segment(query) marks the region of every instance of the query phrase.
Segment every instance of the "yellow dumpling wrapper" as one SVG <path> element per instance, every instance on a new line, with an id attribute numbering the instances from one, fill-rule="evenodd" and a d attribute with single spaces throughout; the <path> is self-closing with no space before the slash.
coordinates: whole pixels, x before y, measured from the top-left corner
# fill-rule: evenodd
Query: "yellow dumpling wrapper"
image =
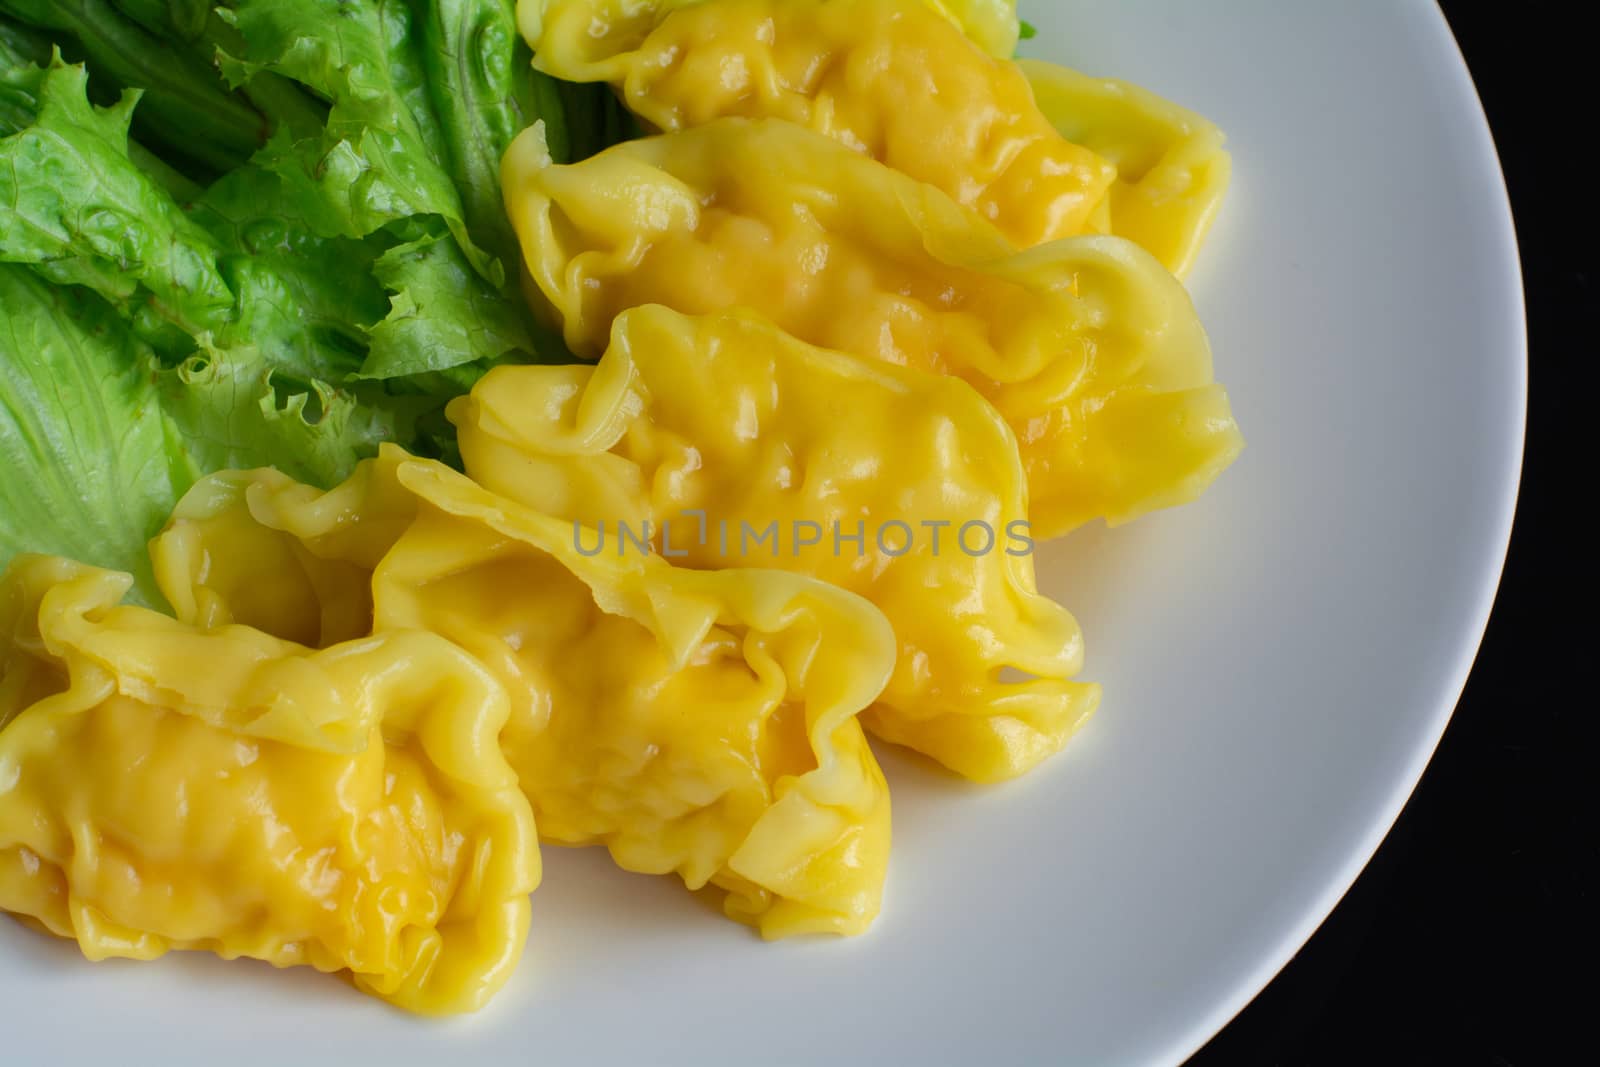
<path id="1" fill-rule="evenodd" d="M 707 2 L 703 0 L 517 0 L 516 13 L 520 32 L 536 55 L 557 51 L 577 62 L 588 63 L 637 46 L 661 20 L 675 11 Z M 973 41 L 997 58 L 1009 58 L 1015 53 L 1020 30 L 1015 0 L 922 0 L 962 29 Z"/>
<path id="2" fill-rule="evenodd" d="M 533 284 L 561 321 L 567 342 L 581 355 L 598 356 L 618 313 L 654 302 L 694 315 L 747 306 L 805 342 L 857 356 L 960 377 L 996 406 L 1017 437 L 1028 482 L 1034 533 L 1048 538 L 1099 516 L 1115 523 L 1195 498 L 1243 447 L 1224 389 L 1213 382 L 1209 344 L 1185 290 L 1159 262 L 1131 242 L 1111 237 L 1071 237 L 1017 254 L 1000 233 L 934 189 L 799 127 L 775 120 L 722 119 L 685 131 L 618 145 L 577 165 L 551 166 L 539 125 L 518 136 L 503 161 L 503 190 Z"/>
<path id="3" fill-rule="evenodd" d="M 1011 58 L 1017 50 L 1021 29 L 1015 0 L 924 0 L 927 4 L 961 27 L 966 34 L 990 54 L 1001 59 Z"/>
<path id="4" fill-rule="evenodd" d="M 19 556 L 0 584 L 0 907 L 55 935 L 75 939 L 88 958 L 155 958 L 174 948 L 347 973 L 358 987 L 411 1011 L 438 1015 L 476 1010 L 504 984 L 521 956 L 540 867 L 532 812 L 495 741 L 509 714 L 505 690 L 480 664 L 436 635 L 397 631 L 315 652 L 243 626 L 201 630 L 150 610 L 119 604 L 132 578 L 52 557 Z"/>
<path id="5" fill-rule="evenodd" d="M 1026 487 L 1012 434 L 990 405 L 957 379 L 857 359 L 804 345 L 747 312 L 692 319 L 659 306 L 626 311 L 615 322 L 610 347 L 597 366 L 501 367 L 450 407 L 469 474 L 486 488 L 586 526 L 606 554 L 632 551 L 640 535 L 682 567 L 777 567 L 811 575 L 861 595 L 881 608 L 895 629 L 899 656 L 888 686 L 862 719 L 872 732 L 925 753 L 971 779 L 991 781 L 1018 775 L 1059 749 L 1098 702 L 1099 687 L 1070 681 L 1084 659 L 1081 631 L 1065 608 L 1036 592 L 1027 519 Z M 1029 677 L 1003 681 L 1007 669 Z"/>
<path id="6" fill-rule="evenodd" d="M 326 493 L 272 469 L 219 472 L 201 480 L 180 500 L 163 532 L 150 545 L 157 585 L 179 619 L 205 629 L 235 623 L 256 627 L 278 637 L 319 648 L 370 633 L 373 619 L 371 574 L 416 516 L 419 502 L 397 482 L 396 467 L 411 457 L 396 447 L 358 465 L 346 481 Z"/>
<path id="7" fill-rule="evenodd" d="M 697 126 L 721 117 L 774 118 L 800 124 L 938 188 L 993 223 L 1020 248 L 1087 231 L 1090 217 L 1107 195 L 1117 171 L 1097 154 L 1062 137 L 1035 104 L 1029 82 L 1011 61 L 992 58 L 920 0 L 709 0 L 669 12 L 636 46 L 597 57 L 592 36 L 548 35 L 536 61 L 544 70 L 569 81 L 606 81 L 617 87 L 630 110 L 663 132 Z"/>
<path id="8" fill-rule="evenodd" d="M 1042 61 L 1022 60 L 1018 65 L 1031 84 L 1039 107 L 1065 138 L 1094 152 L 1114 165 L 1118 176 L 1090 222 L 1095 229 L 1131 239 L 1153 254 L 1180 278 L 1188 274 L 1221 206 L 1231 175 L 1231 158 L 1224 148 L 1224 135 L 1211 121 L 1127 82 L 1092 77 Z"/>
<path id="9" fill-rule="evenodd" d="M 442 635 L 483 661 L 511 694 L 512 710 L 500 742 L 532 803 L 544 840 L 570 845 L 605 844 L 622 868 L 652 874 L 678 873 L 691 889 L 711 884 L 725 891 L 724 910 L 773 938 L 808 932 L 860 933 L 879 912 L 890 843 L 889 792 L 856 717 L 881 691 L 895 660 L 894 636 L 882 614 L 858 597 L 813 580 L 775 570 L 704 573 L 675 567 L 659 557 L 586 554 L 594 534 L 485 490 L 448 468 L 387 446 L 343 485 L 324 495 L 268 471 L 213 479 L 154 546 L 158 575 L 191 584 L 187 594 L 162 586 L 174 603 L 227 601 L 230 573 L 216 586 L 193 562 L 227 544 L 297 543 L 322 561 L 360 567 L 378 542 L 370 538 L 406 507 L 395 494 L 410 494 L 414 515 L 371 573 L 376 630 L 423 629 Z M 277 613 L 288 626 L 328 612 L 316 598 L 338 587 L 303 583 L 307 603 Z"/>

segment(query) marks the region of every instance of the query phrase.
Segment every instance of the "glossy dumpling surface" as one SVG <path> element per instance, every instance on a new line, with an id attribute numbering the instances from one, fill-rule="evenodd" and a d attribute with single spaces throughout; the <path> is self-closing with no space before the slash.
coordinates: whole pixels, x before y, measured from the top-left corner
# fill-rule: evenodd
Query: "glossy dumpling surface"
<path id="1" fill-rule="evenodd" d="M 705 574 L 673 566 L 661 557 L 592 552 L 593 533 L 489 491 L 443 466 L 388 447 L 325 495 L 266 471 L 221 476 L 194 492 L 156 548 L 159 570 L 186 586 L 173 599 L 212 604 L 221 618 L 245 606 L 227 570 L 207 573 L 193 563 L 217 552 L 216 534 L 278 554 L 306 553 L 323 564 L 365 573 L 376 632 L 423 629 L 446 637 L 485 665 L 511 696 L 510 718 L 499 739 L 538 817 L 542 837 L 563 844 L 604 844 L 627 870 L 680 875 L 691 888 L 718 886 L 728 913 L 773 937 L 812 932 L 859 933 L 878 913 L 889 854 L 888 790 L 856 717 L 882 690 L 894 661 L 893 635 L 882 614 L 861 598 L 812 580 L 774 570 Z M 275 604 L 272 617 L 294 627 L 329 615 L 339 584 L 301 582 L 292 603 Z"/>
<path id="2" fill-rule="evenodd" d="M 476 1010 L 505 983 L 522 952 L 539 865 L 533 815 L 495 741 L 509 714 L 506 694 L 493 676 L 436 635 L 402 631 L 313 651 L 247 627 L 197 628 L 146 609 L 119 605 L 130 577 L 51 557 L 25 556 L 15 560 L 0 585 L 0 671 L 0 906 L 59 936 L 75 939 L 87 957 L 150 959 L 173 949 L 197 949 L 348 974 L 359 987 L 409 1010 L 435 1015 Z"/>
<path id="3" fill-rule="evenodd" d="M 1016 434 L 1028 482 L 1034 532 L 1048 538 L 1098 516 L 1115 523 L 1195 498 L 1243 447 L 1224 389 L 1213 381 L 1209 344 L 1185 290 L 1159 262 L 1131 242 L 1111 237 L 1074 237 L 1017 253 L 998 232 L 936 190 L 790 123 L 725 118 L 681 132 L 619 145 L 577 165 L 551 166 L 537 126 L 518 138 L 504 160 L 504 192 L 533 283 L 577 353 L 598 357 L 617 314 L 653 302 L 693 315 L 741 307 L 754 310 L 800 340 L 852 355 L 962 378 L 993 404 Z"/>
<path id="4" fill-rule="evenodd" d="M 794 340 L 755 316 L 735 312 L 695 319 L 656 305 L 623 313 L 599 366 L 497 368 L 451 408 L 469 474 L 490 489 L 595 529 L 589 536 L 609 554 L 631 550 L 622 537 L 643 533 L 654 550 L 696 569 L 781 567 L 824 579 L 876 603 L 896 629 L 896 672 L 863 720 L 875 733 L 923 751 L 968 777 L 986 781 L 1015 776 L 1055 751 L 1095 707 L 1099 688 L 1070 680 L 1083 661 L 1082 634 L 1067 611 L 1035 590 L 1025 484 L 1014 439 L 992 407 L 959 380 L 827 352 Z M 1001 680 L 1007 669 L 1028 676 L 1026 681 Z"/>
<path id="5" fill-rule="evenodd" d="M 538 64 L 564 80 L 611 82 L 630 109 L 659 131 L 678 130 L 724 117 L 775 118 L 802 125 L 936 187 L 989 220 L 1020 248 L 1083 232 L 1117 176 L 1114 168 L 1095 153 L 1062 137 L 1035 105 L 1028 81 L 1009 59 L 994 59 L 921 0 L 709 0 L 668 12 L 636 46 L 597 56 L 593 38 L 566 35 L 547 40 Z"/>

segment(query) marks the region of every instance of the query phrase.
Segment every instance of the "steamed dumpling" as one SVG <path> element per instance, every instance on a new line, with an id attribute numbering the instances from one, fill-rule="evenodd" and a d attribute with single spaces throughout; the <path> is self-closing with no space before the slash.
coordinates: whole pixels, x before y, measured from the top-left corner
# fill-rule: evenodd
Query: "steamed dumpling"
<path id="1" fill-rule="evenodd" d="M 1117 171 L 1097 154 L 1060 136 L 1035 104 L 1028 81 L 1010 60 L 992 58 L 921 0 L 709 0 L 670 11 L 635 45 L 599 53 L 593 36 L 548 33 L 537 58 L 540 67 L 568 81 L 607 81 L 618 89 L 630 110 L 663 132 L 697 126 L 721 117 L 775 118 L 799 124 L 938 188 L 985 217 L 1021 248 L 1085 232 L 1089 218 L 1105 198 Z"/>
<path id="2" fill-rule="evenodd" d="M 519 29 L 536 56 L 555 51 L 588 62 L 634 47 L 656 24 L 673 12 L 700 4 L 707 0 L 517 0 L 516 12 Z M 1006 59 L 1015 53 L 1020 29 L 1015 0 L 925 0 L 926 4 L 950 20 L 993 56 Z"/>
<path id="3" fill-rule="evenodd" d="M 509 711 L 501 684 L 468 656 L 436 635 L 399 631 L 313 651 L 241 625 L 203 630 L 140 607 L 119 606 L 132 578 L 57 558 L 21 555 L 0 583 L 0 907 L 55 935 L 75 939 L 87 957 L 151 959 L 173 949 L 196 949 L 348 974 L 357 986 L 409 1010 L 431 1014 L 475 1011 L 504 984 L 521 956 L 540 868 L 532 813 L 495 741 Z"/>
<path id="4" fill-rule="evenodd" d="M 499 739 L 531 802 L 544 839 L 564 844 L 604 844 L 626 870 L 679 874 L 691 889 L 710 884 L 724 891 L 725 911 L 773 938 L 808 932 L 860 933 L 879 911 L 891 830 L 887 788 L 856 717 L 882 690 L 894 661 L 893 635 L 883 616 L 866 601 L 822 583 L 777 571 L 693 572 L 660 559 L 585 554 L 593 538 L 561 520 L 492 493 L 436 462 L 413 459 L 390 445 L 326 495 L 269 472 L 224 475 L 200 484 L 154 547 L 159 573 L 185 585 L 166 594 L 177 603 L 210 603 L 219 618 L 234 615 L 248 603 L 229 571 L 209 572 L 192 562 L 242 543 L 279 556 L 303 552 L 321 567 L 354 568 L 370 580 L 375 632 L 420 629 L 442 635 L 483 662 L 511 695 L 510 718 Z M 273 606 L 272 617 L 294 627 L 329 615 L 343 582 L 296 582 L 298 604 Z"/>
<path id="5" fill-rule="evenodd" d="M 615 321 L 610 347 L 597 366 L 498 367 L 450 409 L 469 474 L 489 489 L 589 527 L 607 555 L 630 548 L 617 540 L 637 532 L 677 564 L 698 568 L 777 567 L 818 577 L 861 595 L 882 609 L 897 632 L 898 659 L 888 687 L 862 718 L 871 731 L 932 756 L 967 777 L 987 781 L 1018 775 L 1058 749 L 1095 706 L 1099 687 L 1068 680 L 1081 668 L 1084 642 L 1072 616 L 1035 590 L 1025 484 L 1012 434 L 992 408 L 960 380 L 813 349 L 747 313 L 691 318 L 658 306 L 628 310 Z M 1025 673 L 1026 681 L 1001 680 L 1006 669 Z"/>
<path id="6" fill-rule="evenodd" d="M 961 377 L 992 403 L 1017 436 L 1028 484 L 1034 532 L 1048 538 L 1098 516 L 1115 523 L 1195 498 L 1243 447 L 1224 390 L 1212 380 L 1210 347 L 1185 290 L 1158 261 L 1128 241 L 1107 237 L 1071 238 L 1017 254 L 999 233 L 934 189 L 790 123 L 723 118 L 689 130 L 617 146 L 577 165 L 551 166 L 538 126 L 518 137 L 503 162 L 504 193 L 533 284 L 580 355 L 599 355 L 618 313 L 655 302 L 693 315 L 746 306 L 808 343 L 864 358 Z"/>
<path id="7" fill-rule="evenodd" d="M 1218 212 L 1231 176 L 1231 158 L 1223 147 L 1224 135 L 1213 123 L 1142 88 L 1117 80 L 1093 78 L 1043 61 L 1023 60 L 1018 64 L 1032 86 L 1040 108 L 1064 137 L 1093 151 L 1116 167 L 1116 179 L 1090 221 L 1095 229 L 1134 240 L 1181 278 L 1189 272 Z"/>

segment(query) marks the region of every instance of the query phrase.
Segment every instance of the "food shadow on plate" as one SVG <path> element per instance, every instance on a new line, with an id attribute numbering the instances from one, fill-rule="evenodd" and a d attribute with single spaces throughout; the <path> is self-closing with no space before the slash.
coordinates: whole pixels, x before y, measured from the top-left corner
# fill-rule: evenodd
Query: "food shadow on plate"
<path id="1" fill-rule="evenodd" d="M 567 847 L 541 842 L 543 878 L 534 898 L 531 942 L 553 927 L 591 937 L 601 934 L 645 941 L 670 939 L 684 927 L 727 927 L 733 935 L 760 941 L 753 931 L 730 921 L 722 915 L 720 896 L 712 891 L 688 892 L 678 876 L 641 874 L 617 867 L 603 846 Z"/>
<path id="2" fill-rule="evenodd" d="M 1111 644 L 1100 637 L 1103 631 L 1118 624 L 1127 611 L 1129 580 L 1148 567 L 1157 540 L 1176 535 L 1171 519 L 1182 512 L 1157 512 L 1113 529 L 1098 519 L 1060 538 L 1037 545 L 1034 557 L 1040 591 L 1063 604 L 1075 616 L 1083 630 L 1087 654 L 1082 680 L 1100 681 L 1095 667 Z"/>

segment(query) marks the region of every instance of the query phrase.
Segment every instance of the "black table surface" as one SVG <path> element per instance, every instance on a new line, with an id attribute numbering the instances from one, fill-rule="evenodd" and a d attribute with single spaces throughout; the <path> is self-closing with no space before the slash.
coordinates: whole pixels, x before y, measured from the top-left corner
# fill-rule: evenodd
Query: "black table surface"
<path id="1" fill-rule="evenodd" d="M 1267 990 L 1190 1062 L 1194 1065 L 1434 1063 L 1528 1064 L 1594 1062 L 1598 1040 L 1580 1031 L 1596 1002 L 1595 833 L 1593 794 L 1595 681 L 1576 677 L 1600 631 L 1593 617 L 1594 556 L 1577 552 L 1582 501 L 1598 485 L 1595 399 L 1579 382 L 1579 362 L 1594 363 L 1600 339 L 1592 262 L 1600 203 L 1600 173 L 1580 161 L 1597 140 L 1594 41 L 1573 13 L 1587 5 L 1446 1 L 1442 4 L 1477 84 L 1504 166 L 1521 248 L 1529 313 L 1530 409 L 1522 488 L 1507 567 L 1488 631 L 1461 703 L 1425 776 L 1391 834 L 1340 906 Z M 1360 77 L 1360 57 L 1351 56 L 1351 78 Z"/>

